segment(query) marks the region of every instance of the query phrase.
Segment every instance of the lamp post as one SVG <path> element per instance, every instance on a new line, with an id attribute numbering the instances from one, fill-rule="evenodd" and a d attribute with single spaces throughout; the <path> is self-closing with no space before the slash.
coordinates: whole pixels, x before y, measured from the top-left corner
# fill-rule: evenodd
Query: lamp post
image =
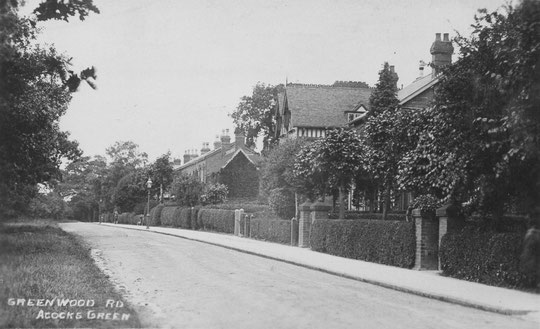
<path id="1" fill-rule="evenodd" d="M 152 181 L 150 177 L 149 177 L 146 183 L 146 184 L 148 191 L 147 211 L 146 214 L 146 229 L 149 229 L 149 215 L 150 197 L 150 190 L 152 186 Z"/>
<path id="2" fill-rule="evenodd" d="M 98 220 L 100 225 L 102 222 L 102 213 L 101 215 L 102 209 L 101 211 L 103 201 L 101 197 L 98 204 Z"/>

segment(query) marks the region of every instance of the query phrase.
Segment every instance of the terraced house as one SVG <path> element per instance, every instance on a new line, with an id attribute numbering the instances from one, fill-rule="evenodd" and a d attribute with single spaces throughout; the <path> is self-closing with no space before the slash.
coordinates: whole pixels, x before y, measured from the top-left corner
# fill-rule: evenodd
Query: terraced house
<path id="1" fill-rule="evenodd" d="M 234 143 L 232 142 L 227 129 L 221 136 L 216 136 L 216 140 L 214 143 L 214 149 L 210 149 L 209 143 L 204 143 L 198 155 L 196 150 L 188 151 L 184 154 L 184 164 L 176 167 L 175 172 L 179 175 L 183 174 L 197 176 L 201 182 L 212 184 L 219 183 L 225 184 L 229 190 L 228 198 L 247 198 L 256 197 L 258 193 L 258 169 L 257 164 L 259 160 L 259 156 L 256 152 L 245 145 L 245 137 L 241 134 L 236 134 Z"/>

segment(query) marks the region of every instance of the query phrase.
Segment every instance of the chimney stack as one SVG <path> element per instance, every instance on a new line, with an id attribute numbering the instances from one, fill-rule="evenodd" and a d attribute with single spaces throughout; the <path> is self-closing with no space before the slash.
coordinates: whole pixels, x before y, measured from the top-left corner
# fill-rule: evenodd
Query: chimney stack
<path id="1" fill-rule="evenodd" d="M 432 54 L 432 64 L 433 68 L 432 75 L 435 76 L 439 74 L 443 66 L 451 64 L 452 60 L 452 56 L 454 49 L 450 40 L 448 33 L 444 33 L 442 41 L 441 38 L 441 33 L 436 33 L 436 38 L 432 45 L 430 49 L 430 53 Z"/>
<path id="2" fill-rule="evenodd" d="M 201 156 L 202 155 L 212 150 L 209 148 L 209 144 L 208 142 L 204 142 L 202 148 L 200 152 L 201 152 Z"/>
<path id="3" fill-rule="evenodd" d="M 221 141 L 219 135 L 216 135 L 216 138 L 213 144 L 214 145 L 214 149 L 216 149 L 220 148 L 222 144 L 221 145 Z"/>
<path id="4" fill-rule="evenodd" d="M 426 65 L 426 63 L 422 60 L 420 60 L 419 63 L 419 77 L 423 77 L 424 73 L 424 69 Z"/>
<path id="5" fill-rule="evenodd" d="M 394 65 L 390 65 L 389 68 L 392 76 L 395 81 L 395 85 L 397 89 L 398 84 L 397 83 L 399 79 L 398 75 L 395 71 L 395 67 Z"/>
<path id="6" fill-rule="evenodd" d="M 191 157 L 189 153 L 189 151 L 185 151 L 184 156 L 183 154 L 184 164 L 185 164 L 189 162 L 190 161 L 190 157 Z"/>
<path id="7" fill-rule="evenodd" d="M 235 141 L 236 147 L 237 149 L 245 146 L 245 137 L 243 132 L 237 132 L 235 135 Z"/>
<path id="8" fill-rule="evenodd" d="M 231 143 L 231 139 L 229 135 L 229 129 L 227 129 L 222 131 L 221 142 L 223 146 L 227 145 Z"/>

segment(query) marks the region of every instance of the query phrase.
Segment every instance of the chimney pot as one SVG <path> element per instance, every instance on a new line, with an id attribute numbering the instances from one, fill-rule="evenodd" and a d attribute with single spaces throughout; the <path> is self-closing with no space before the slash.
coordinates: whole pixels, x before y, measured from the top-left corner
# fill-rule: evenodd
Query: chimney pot
<path id="1" fill-rule="evenodd" d="M 441 33 L 436 33 L 436 41 L 441 41 Z"/>
<path id="2" fill-rule="evenodd" d="M 449 33 L 444 33 L 443 38 L 444 38 L 443 41 L 448 42 L 449 40 Z"/>

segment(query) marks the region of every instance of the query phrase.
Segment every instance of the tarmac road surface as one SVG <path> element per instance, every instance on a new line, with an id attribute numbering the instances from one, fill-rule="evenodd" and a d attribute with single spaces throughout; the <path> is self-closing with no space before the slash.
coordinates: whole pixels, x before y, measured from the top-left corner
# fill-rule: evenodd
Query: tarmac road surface
<path id="1" fill-rule="evenodd" d="M 92 223 L 62 223 L 63 229 L 81 236 L 91 249 L 96 262 L 137 310 L 144 326 L 164 328 L 313 328 L 451 328 L 540 328 L 540 324 L 527 318 L 497 314 L 452 304 L 405 293 L 273 260 L 186 239 L 143 231 L 138 231 Z"/>

